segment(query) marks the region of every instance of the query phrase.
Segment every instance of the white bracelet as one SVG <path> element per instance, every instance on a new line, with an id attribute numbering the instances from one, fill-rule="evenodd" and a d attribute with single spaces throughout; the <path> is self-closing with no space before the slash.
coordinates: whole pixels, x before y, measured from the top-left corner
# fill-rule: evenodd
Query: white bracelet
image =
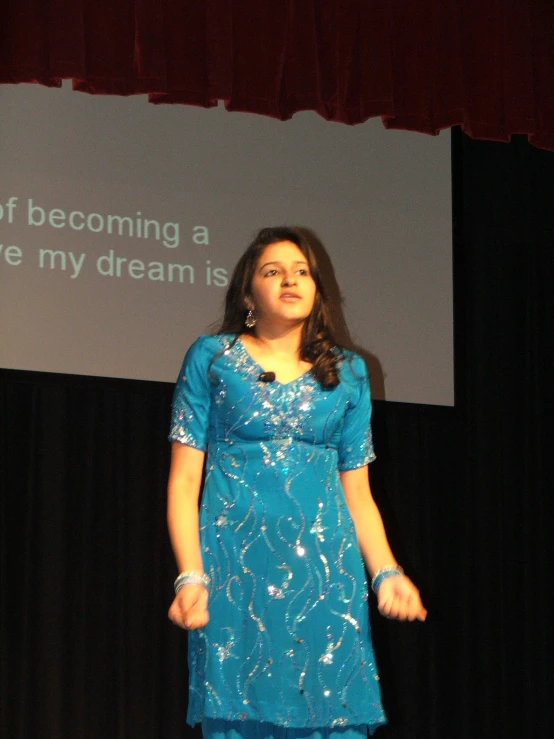
<path id="1" fill-rule="evenodd" d="M 210 579 L 207 574 L 199 571 L 191 570 L 179 574 L 174 583 L 175 595 L 186 585 L 199 585 L 208 589 L 210 584 Z"/>

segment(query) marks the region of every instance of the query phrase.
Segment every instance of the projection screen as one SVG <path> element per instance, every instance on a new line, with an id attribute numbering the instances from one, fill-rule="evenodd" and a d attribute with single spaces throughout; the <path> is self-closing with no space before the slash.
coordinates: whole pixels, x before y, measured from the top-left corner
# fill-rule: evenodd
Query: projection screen
<path id="1" fill-rule="evenodd" d="M 286 123 L 250 114 L 227 113 L 222 106 L 208 110 L 181 106 L 152 106 L 144 98 L 94 97 L 72 91 L 66 83 L 60 91 L 31 85 L 1 86 L 0 153 L 0 364 L 3 368 L 174 382 L 185 349 L 201 333 L 210 332 L 221 315 L 225 288 L 237 258 L 260 226 L 285 224 L 309 228 L 321 242 L 335 270 L 326 265 L 329 280 L 340 287 L 345 315 L 354 343 L 368 357 L 374 398 L 439 405 L 453 405 L 452 248 L 450 138 L 384 130 L 379 119 L 353 127 L 330 123 L 306 111 Z"/>

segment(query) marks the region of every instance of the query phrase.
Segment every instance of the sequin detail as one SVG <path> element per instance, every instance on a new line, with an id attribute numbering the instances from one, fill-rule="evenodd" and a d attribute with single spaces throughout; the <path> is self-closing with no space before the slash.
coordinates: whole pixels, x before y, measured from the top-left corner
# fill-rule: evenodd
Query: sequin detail
<path id="1" fill-rule="evenodd" d="M 341 726 L 366 724 L 374 728 L 385 721 L 368 625 L 367 584 L 353 525 L 344 498 L 338 471 L 365 465 L 374 457 L 369 425 L 370 402 L 365 369 L 361 358 L 350 354 L 340 365 L 341 384 L 331 390 L 321 388 L 310 372 L 288 383 L 258 381 L 262 368 L 251 358 L 241 341 L 228 336 L 202 337 L 188 352 L 175 392 L 170 438 L 206 451 L 206 471 L 200 516 L 200 532 L 204 566 L 211 579 L 209 602 L 210 620 L 205 628 L 189 633 L 190 698 L 187 720 L 193 725 L 204 717 L 262 721 L 289 727 Z"/>

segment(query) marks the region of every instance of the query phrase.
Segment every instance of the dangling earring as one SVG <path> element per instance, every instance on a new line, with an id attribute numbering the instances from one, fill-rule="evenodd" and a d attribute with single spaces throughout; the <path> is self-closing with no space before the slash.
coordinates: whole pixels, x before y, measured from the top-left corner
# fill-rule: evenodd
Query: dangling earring
<path id="1" fill-rule="evenodd" d="M 247 328 L 253 328 L 255 325 L 257 320 L 255 316 L 253 310 L 249 309 L 246 316 L 245 320 L 245 324 Z"/>

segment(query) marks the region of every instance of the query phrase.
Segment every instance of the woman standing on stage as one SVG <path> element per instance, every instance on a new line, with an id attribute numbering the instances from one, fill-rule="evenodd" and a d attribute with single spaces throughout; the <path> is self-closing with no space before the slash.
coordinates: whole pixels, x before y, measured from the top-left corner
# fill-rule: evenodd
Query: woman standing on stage
<path id="1" fill-rule="evenodd" d="M 205 739 L 247 737 L 335 737 L 361 739 L 385 722 L 368 619 L 366 564 L 382 615 L 401 620 L 426 619 L 418 591 L 395 561 L 369 487 L 368 465 L 374 458 L 370 421 L 371 403 L 367 369 L 361 357 L 336 345 L 328 303 L 312 250 L 298 231 L 283 227 L 262 229 L 237 264 L 227 294 L 224 321 L 217 335 L 200 337 L 187 352 L 175 391 L 170 439 L 173 443 L 168 502 L 169 530 L 179 572 L 169 616 L 173 622 L 189 631 L 189 723 L 202 722 Z"/>

